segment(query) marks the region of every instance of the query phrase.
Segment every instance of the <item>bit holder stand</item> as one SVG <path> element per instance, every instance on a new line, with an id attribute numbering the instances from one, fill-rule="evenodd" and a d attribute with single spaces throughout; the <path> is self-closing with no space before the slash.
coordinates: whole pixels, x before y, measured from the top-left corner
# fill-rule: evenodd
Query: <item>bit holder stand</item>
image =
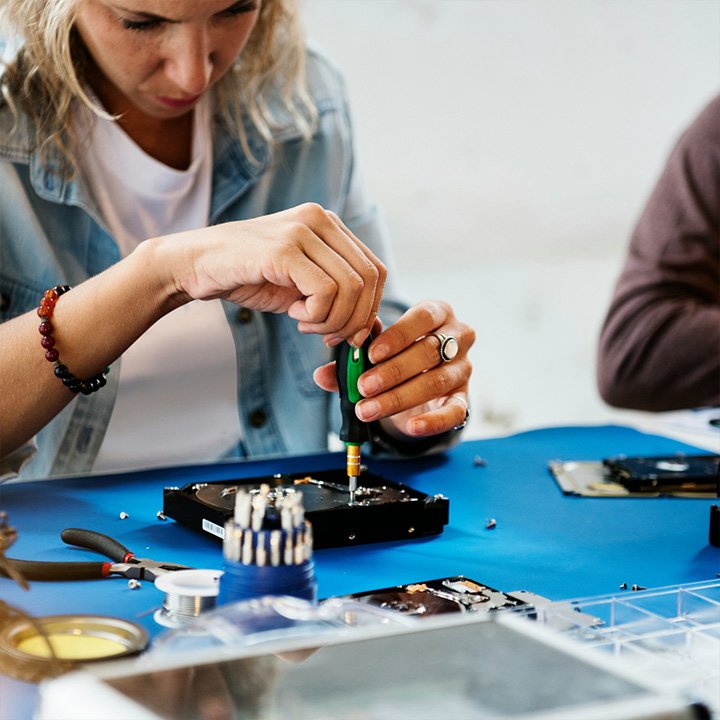
<path id="1" fill-rule="evenodd" d="M 305 519 L 301 491 L 278 488 L 272 489 L 264 483 L 258 488 L 250 490 L 239 488 L 233 494 L 235 503 L 233 515 L 226 521 L 223 546 L 224 561 L 218 600 L 219 604 L 272 595 L 290 595 L 312 601 L 316 600 L 316 585 L 312 555 L 313 540 L 311 524 Z"/>

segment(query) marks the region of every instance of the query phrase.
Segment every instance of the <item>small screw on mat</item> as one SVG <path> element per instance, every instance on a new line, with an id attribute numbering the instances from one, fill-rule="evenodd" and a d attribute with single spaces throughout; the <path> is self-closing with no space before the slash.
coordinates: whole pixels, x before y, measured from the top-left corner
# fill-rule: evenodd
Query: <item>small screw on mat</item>
<path id="1" fill-rule="evenodd" d="M 141 587 L 141 583 L 139 580 L 135 579 L 130 579 L 128 582 L 128 587 L 130 590 L 134 590 L 139 588 Z"/>
<path id="2" fill-rule="evenodd" d="M 122 520 L 127 519 L 129 516 L 130 515 L 126 512 L 122 511 L 119 514 L 119 518 Z"/>
<path id="3" fill-rule="evenodd" d="M 158 511 L 156 514 L 157 519 L 164 521 L 168 518 L 166 516 L 162 511 Z"/>
<path id="4" fill-rule="evenodd" d="M 497 521 L 493 518 L 492 518 L 487 521 L 485 525 L 486 529 L 494 529 L 497 525 Z"/>
<path id="5" fill-rule="evenodd" d="M 487 462 L 485 459 L 480 456 L 474 456 L 473 461 L 473 465 L 477 467 L 483 467 L 487 466 Z"/>
<path id="6" fill-rule="evenodd" d="M 635 584 L 634 583 L 631 587 L 631 591 L 640 591 L 647 590 L 647 587 L 642 586 Z"/>
<path id="7" fill-rule="evenodd" d="M 627 590 L 627 583 L 625 582 L 623 582 L 619 587 L 620 590 Z"/>

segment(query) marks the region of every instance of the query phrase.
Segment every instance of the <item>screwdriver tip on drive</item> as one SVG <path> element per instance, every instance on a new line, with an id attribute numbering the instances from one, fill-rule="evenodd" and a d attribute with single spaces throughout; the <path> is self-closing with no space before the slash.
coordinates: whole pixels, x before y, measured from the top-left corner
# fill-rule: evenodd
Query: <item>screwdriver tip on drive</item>
<path id="1" fill-rule="evenodd" d="M 357 489 L 358 477 L 360 473 L 360 468 L 361 450 L 360 445 L 347 444 L 347 471 L 350 495 L 350 504 L 355 503 L 355 494 Z"/>

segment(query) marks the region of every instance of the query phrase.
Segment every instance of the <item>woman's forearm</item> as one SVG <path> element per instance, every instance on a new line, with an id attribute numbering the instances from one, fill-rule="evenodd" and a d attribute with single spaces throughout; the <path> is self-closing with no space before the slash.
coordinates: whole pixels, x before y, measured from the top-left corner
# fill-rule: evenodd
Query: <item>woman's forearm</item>
<path id="1" fill-rule="evenodd" d="M 56 305 L 51 322 L 60 360 L 78 378 L 85 379 L 96 375 L 115 360 L 156 321 L 183 301 L 174 291 L 165 271 L 167 265 L 163 258 L 164 244 L 159 241 L 147 241 L 129 256 L 104 272 L 84 282 L 61 296 Z M 0 325 L 0 457 L 8 454 L 31 438 L 61 411 L 75 396 L 54 374 L 53 365 L 45 357 L 38 328 L 41 321 L 34 310 Z"/>

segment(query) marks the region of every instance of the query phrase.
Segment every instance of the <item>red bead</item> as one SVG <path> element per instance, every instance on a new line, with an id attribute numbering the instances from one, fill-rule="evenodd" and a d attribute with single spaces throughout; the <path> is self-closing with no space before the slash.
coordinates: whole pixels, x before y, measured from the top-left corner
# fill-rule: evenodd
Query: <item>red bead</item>
<path id="1" fill-rule="evenodd" d="M 61 295 L 70 290 L 70 286 L 64 285 L 49 289 L 45 292 L 36 313 L 42 320 L 38 328 L 42 337 L 41 344 L 45 351 L 45 359 L 55 364 L 54 373 L 72 392 L 76 393 L 80 392 L 85 395 L 89 395 L 106 385 L 106 379 L 105 375 L 109 370 L 109 368 L 86 381 L 79 379 L 70 372 L 66 366 L 60 363 L 58 350 L 54 346 L 56 341 L 52 335 L 53 329 L 50 322 L 56 302 Z"/>
<path id="2" fill-rule="evenodd" d="M 49 319 L 53 315 L 54 307 L 49 305 L 41 304 L 38 311 L 38 316 Z"/>

